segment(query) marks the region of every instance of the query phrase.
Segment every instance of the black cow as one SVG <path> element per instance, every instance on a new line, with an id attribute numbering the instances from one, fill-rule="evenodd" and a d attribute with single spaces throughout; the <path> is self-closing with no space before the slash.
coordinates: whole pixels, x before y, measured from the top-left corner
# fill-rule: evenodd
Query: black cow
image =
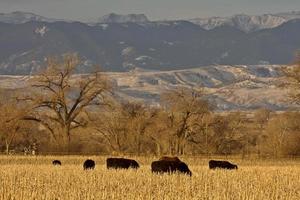
<path id="1" fill-rule="evenodd" d="M 122 158 L 109 158 L 106 160 L 107 168 L 108 169 L 130 169 L 128 168 L 138 169 L 139 167 L 139 165 L 135 160 Z"/>
<path id="2" fill-rule="evenodd" d="M 180 162 L 181 161 L 178 157 L 174 157 L 164 156 L 159 159 L 160 160 L 164 160 L 171 161 L 175 161 Z"/>
<path id="3" fill-rule="evenodd" d="M 59 160 L 53 160 L 52 163 L 53 165 L 58 166 L 56 165 L 61 165 L 61 161 Z"/>
<path id="4" fill-rule="evenodd" d="M 192 172 L 190 171 L 188 167 L 184 162 L 171 160 L 158 160 L 160 161 L 155 161 L 151 163 L 151 167 L 152 173 L 173 173 L 178 171 L 179 172 L 184 173 L 188 175 L 192 176 Z"/>
<path id="5" fill-rule="evenodd" d="M 238 166 L 227 161 L 220 161 L 214 160 L 210 160 L 209 163 L 209 168 L 212 169 L 230 169 L 228 170 L 238 169 Z"/>
<path id="6" fill-rule="evenodd" d="M 88 159 L 84 162 L 83 166 L 84 170 L 93 170 L 95 167 L 95 162 L 93 160 L 89 159 Z"/>

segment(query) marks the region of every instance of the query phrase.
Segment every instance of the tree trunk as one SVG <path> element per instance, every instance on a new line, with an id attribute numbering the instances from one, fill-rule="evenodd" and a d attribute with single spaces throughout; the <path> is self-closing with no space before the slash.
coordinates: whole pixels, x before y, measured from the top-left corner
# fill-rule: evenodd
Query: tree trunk
<path id="1" fill-rule="evenodd" d="M 169 140 L 169 145 L 168 150 L 169 148 L 168 152 L 169 150 L 168 154 L 173 155 L 173 142 L 170 138 Z"/>
<path id="2" fill-rule="evenodd" d="M 5 151 L 8 156 L 9 154 L 10 144 L 6 139 L 5 143 L 6 149 Z"/>
<path id="3" fill-rule="evenodd" d="M 184 139 L 178 138 L 177 137 L 176 150 L 176 154 L 179 155 L 183 155 L 184 153 Z"/>
<path id="4" fill-rule="evenodd" d="M 175 152 L 176 150 L 176 155 L 179 155 L 180 147 L 180 140 L 181 139 L 177 138 L 176 144 L 176 148 Z"/>
<path id="5" fill-rule="evenodd" d="M 161 146 L 157 141 L 156 143 L 156 154 L 157 156 L 161 156 Z"/>
<path id="6" fill-rule="evenodd" d="M 62 130 L 61 134 L 61 138 L 59 142 L 58 141 L 61 151 L 62 151 L 66 153 L 70 153 L 70 140 L 71 140 L 70 136 L 70 132 L 68 128 L 69 127 L 63 127 Z"/>
<path id="7" fill-rule="evenodd" d="M 141 140 L 139 135 L 137 138 L 137 155 L 140 156 L 141 150 Z"/>
<path id="8" fill-rule="evenodd" d="M 184 144 L 181 144 L 180 149 L 180 155 L 184 155 L 184 151 L 185 147 Z"/>

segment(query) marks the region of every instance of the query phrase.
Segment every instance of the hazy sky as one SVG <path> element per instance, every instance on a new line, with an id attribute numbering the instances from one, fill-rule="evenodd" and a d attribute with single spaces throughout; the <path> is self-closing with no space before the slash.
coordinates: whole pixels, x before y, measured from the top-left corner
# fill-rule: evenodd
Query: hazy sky
<path id="1" fill-rule="evenodd" d="M 300 11 L 300 0 L 0 0 L 0 11 L 5 13 L 15 11 L 27 11 L 48 17 L 66 19 L 81 20 L 85 21 L 98 18 L 106 14 L 113 12 L 122 14 L 137 13 L 145 13 L 151 20 L 164 19 L 181 19 L 199 17 L 222 16 L 229 16 L 235 14 L 239 14 L 243 13 L 248 14 L 257 14 L 272 13 L 290 11 Z"/>

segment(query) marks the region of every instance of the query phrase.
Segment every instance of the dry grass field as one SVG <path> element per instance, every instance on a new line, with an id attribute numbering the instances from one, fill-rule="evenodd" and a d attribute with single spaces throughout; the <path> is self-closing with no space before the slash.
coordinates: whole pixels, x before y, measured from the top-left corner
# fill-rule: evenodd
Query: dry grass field
<path id="1" fill-rule="evenodd" d="M 96 169 L 92 171 L 83 171 L 82 164 L 87 157 L 79 156 L 61 156 L 57 157 L 47 156 L 30 157 L 14 156 L 0 156 L 0 200 L 28 200 L 32 199 L 41 200 L 55 199 L 59 200 L 100 199 L 182 199 L 201 199 L 224 200 L 228 199 L 237 200 L 279 199 L 300 200 L 300 160 L 287 160 L 275 161 L 269 160 L 265 161 L 251 160 L 229 159 L 239 165 L 239 169 L 235 171 L 218 170 L 214 171 L 209 170 L 207 165 L 208 159 L 192 158 L 182 158 L 189 166 L 193 173 L 192 177 L 177 174 L 171 175 L 155 175 L 151 174 L 150 167 L 151 160 L 156 158 L 147 158 L 143 157 L 135 158 L 141 165 L 140 170 L 107 170 L 105 166 L 105 157 L 90 157 L 96 161 Z M 63 165 L 59 167 L 55 167 L 51 163 L 53 159 L 60 159 Z"/>

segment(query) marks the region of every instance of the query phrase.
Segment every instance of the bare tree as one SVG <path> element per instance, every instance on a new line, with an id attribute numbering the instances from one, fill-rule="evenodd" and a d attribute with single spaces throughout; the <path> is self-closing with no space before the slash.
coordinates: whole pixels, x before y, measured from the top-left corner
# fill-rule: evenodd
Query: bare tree
<path id="1" fill-rule="evenodd" d="M 128 149 L 130 145 L 128 141 L 129 141 L 129 134 L 127 122 L 128 122 L 127 118 L 123 114 L 121 105 L 114 105 L 100 115 L 98 114 L 100 113 L 90 113 L 89 116 L 90 121 L 91 119 L 92 125 L 92 130 L 97 138 L 96 140 L 103 138 L 106 145 L 108 145 L 109 150 L 118 154 L 123 153 L 128 150 Z"/>
<path id="2" fill-rule="evenodd" d="M 290 131 L 290 127 L 288 117 L 287 119 L 285 115 L 277 115 L 269 122 L 267 127 L 266 128 L 266 141 L 264 142 L 265 148 L 267 151 L 271 152 L 274 157 L 277 157 L 285 154 L 285 147 L 286 147 L 289 136 Z"/>
<path id="3" fill-rule="evenodd" d="M 263 134 L 265 127 L 270 119 L 271 114 L 271 110 L 265 108 L 261 108 L 257 110 L 254 115 L 254 120 L 256 124 L 257 122 L 258 129 L 258 133 L 259 133 L 257 137 L 257 143 L 256 141 L 257 151 L 258 155 L 260 155 L 261 151 L 261 145 Z"/>
<path id="4" fill-rule="evenodd" d="M 254 114 L 254 119 L 257 124 L 261 130 L 263 130 L 265 125 L 266 125 L 270 118 L 271 112 L 271 110 L 265 108 L 261 108 L 257 110 L 256 111 Z"/>
<path id="5" fill-rule="evenodd" d="M 206 100 L 203 100 L 203 91 L 201 90 L 198 91 L 194 89 L 178 88 L 179 89 L 167 92 L 162 95 L 162 102 L 165 106 L 166 109 L 169 113 L 169 124 L 170 129 L 173 133 L 173 137 L 176 139 L 169 142 L 174 142 L 175 152 L 170 152 L 180 155 L 184 153 L 185 146 L 187 142 L 194 142 L 193 135 L 199 133 L 194 131 L 193 132 L 193 127 L 198 125 L 198 122 L 207 114 L 212 110 L 209 104 Z"/>
<path id="6" fill-rule="evenodd" d="M 94 128 L 101 136 L 105 138 L 110 147 L 114 152 L 121 153 L 128 152 L 130 151 L 139 154 L 146 148 L 143 144 L 147 141 L 147 132 L 150 126 L 153 122 L 154 116 L 157 114 L 149 108 L 145 106 L 140 103 L 134 102 L 128 102 L 113 106 L 102 116 L 92 116 L 93 120 Z"/>
<path id="7" fill-rule="evenodd" d="M 172 124 L 170 124 L 169 114 L 163 110 L 161 109 L 156 109 L 156 114 L 154 118 L 152 118 L 153 122 L 148 129 L 147 133 L 147 137 L 154 143 L 155 147 L 155 153 L 158 157 L 159 156 L 163 154 L 168 154 L 170 149 L 170 139 L 172 139 L 172 133 L 171 128 Z"/>
<path id="8" fill-rule="evenodd" d="M 198 146 L 201 153 L 205 153 L 208 158 L 209 154 L 214 153 L 215 151 L 215 142 L 214 142 L 217 137 L 214 133 L 214 129 L 212 128 L 216 125 L 214 124 L 220 122 L 216 120 L 215 121 L 216 115 L 213 113 L 207 113 L 207 114 L 197 121 L 196 120 L 195 126 L 192 127 L 192 131 L 195 132 L 193 140 L 194 143 Z M 201 134 L 196 134 L 196 133 L 200 133 Z"/>
<path id="9" fill-rule="evenodd" d="M 4 139 L 6 149 L 5 150 L 6 154 L 9 154 L 10 148 L 20 130 L 24 123 L 22 120 L 25 114 L 25 110 L 21 108 L 18 108 L 17 104 L 14 102 L 9 101 L 11 102 L 7 102 L 4 104 L 0 105 L 0 137 L 3 141 Z"/>
<path id="10" fill-rule="evenodd" d="M 30 114 L 23 119 L 36 121 L 49 131 L 56 142 L 59 146 L 69 150 L 72 132 L 75 129 L 86 126 L 88 122 L 85 112 L 89 112 L 89 106 L 98 105 L 105 103 L 105 94 L 110 88 L 107 80 L 101 73 L 97 72 L 93 74 L 83 75 L 75 75 L 74 73 L 77 66 L 81 64 L 78 56 L 74 54 L 68 54 L 63 56 L 63 60 L 52 58 L 48 58 L 47 70 L 39 75 L 34 77 L 32 81 L 32 87 L 35 96 L 30 96 L 25 99 L 32 101 L 32 110 Z"/>
<path id="11" fill-rule="evenodd" d="M 131 134 L 130 133 L 132 141 L 132 142 L 135 148 L 134 150 L 138 155 L 141 153 L 144 142 L 146 142 L 146 134 L 148 130 L 154 121 L 155 117 L 157 113 L 155 109 L 151 109 L 148 107 L 140 103 L 131 102 L 124 105 L 123 106 L 123 112 L 125 112 L 125 116 L 127 116 L 128 122 L 127 121 L 128 129 Z"/>
<path id="12" fill-rule="evenodd" d="M 247 142 L 247 132 L 245 132 L 245 123 L 244 116 L 239 112 L 233 112 L 235 113 L 230 113 L 225 116 L 216 116 L 213 123 L 213 133 L 210 138 L 209 137 L 211 143 L 215 145 L 215 153 L 228 155 L 229 154 L 233 153 L 234 151 L 238 151 L 242 149 L 243 145 Z"/>

